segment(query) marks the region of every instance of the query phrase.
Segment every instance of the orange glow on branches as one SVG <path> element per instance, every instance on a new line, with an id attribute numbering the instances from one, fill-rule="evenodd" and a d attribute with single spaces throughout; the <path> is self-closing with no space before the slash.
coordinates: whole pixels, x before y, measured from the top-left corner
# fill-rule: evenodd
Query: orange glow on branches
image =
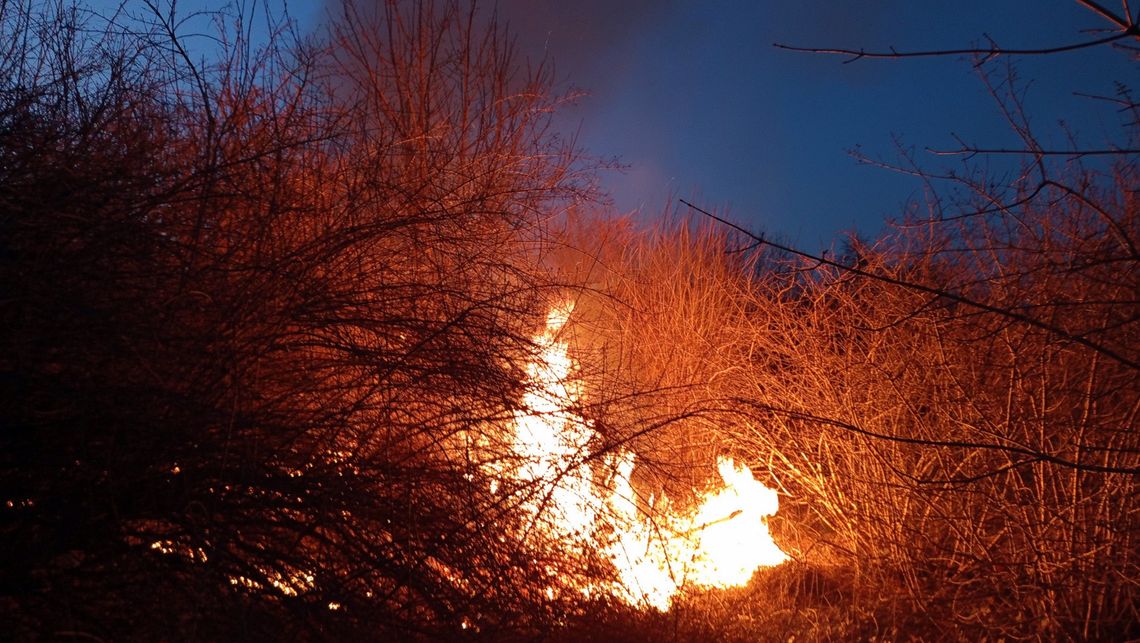
<path id="1" fill-rule="evenodd" d="M 595 433 L 590 423 L 570 410 L 580 395 L 572 375 L 574 365 L 566 344 L 558 339 L 559 331 L 569 318 L 570 308 L 562 307 L 550 311 L 545 332 L 536 339 L 542 351 L 527 368 L 531 386 L 524 398 L 526 411 L 516 416 L 511 447 L 520 464 L 514 468 L 493 472 L 509 484 L 495 485 L 495 490 L 521 487 L 527 491 L 520 504 L 532 518 L 532 537 L 542 537 L 562 543 L 569 549 L 586 544 L 605 556 L 614 566 L 618 580 L 614 587 L 587 585 L 576 588 L 586 594 L 602 590 L 632 605 L 667 610 L 675 596 L 685 588 L 726 588 L 746 584 L 758 567 L 778 565 L 788 559 L 771 538 L 765 518 L 778 511 L 777 493 L 755 480 L 748 469 L 725 457 L 717 461 L 722 484 L 699 497 L 692 510 L 676 511 L 663 496 L 648 511 L 638 506 L 631 479 L 636 463 L 635 453 L 626 450 L 603 460 L 609 475 L 598 481 L 588 446 Z"/>

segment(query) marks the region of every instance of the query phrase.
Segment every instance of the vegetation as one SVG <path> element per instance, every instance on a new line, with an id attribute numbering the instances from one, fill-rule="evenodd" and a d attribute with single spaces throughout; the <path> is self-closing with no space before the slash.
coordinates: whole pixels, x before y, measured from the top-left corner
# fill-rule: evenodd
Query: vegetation
<path id="1" fill-rule="evenodd" d="M 224 20 L 209 63 L 195 62 L 175 14 L 156 7 L 105 22 L 76 8 L 25 1 L 0 3 L 0 532 L 0 627 L 13 638 L 190 639 L 786 640 L 898 638 L 1115 640 L 1140 637 L 1140 183 L 1135 152 L 1140 108 L 1122 89 L 1126 141 L 1086 166 L 1087 150 L 1061 154 L 1038 145 L 1012 89 L 994 92 L 1023 141 L 1024 170 L 1004 185 L 979 170 L 945 175 L 910 166 L 931 188 L 931 201 L 874 241 L 851 240 L 841 257 L 815 257 L 701 216 L 645 231 L 609 215 L 593 186 L 592 167 L 548 127 L 559 100 L 543 67 L 522 73 L 495 21 L 465 2 L 347 4 L 321 38 L 301 39 L 281 20 L 263 47 L 255 47 L 240 15 Z M 569 299 L 575 304 L 567 329 L 584 391 L 574 408 L 597 429 L 584 459 L 599 472 L 620 448 L 637 452 L 636 491 L 683 505 L 712 475 L 717 454 L 731 453 L 782 494 L 772 531 L 793 562 L 757 574 L 745 589 L 686 593 L 665 613 L 630 608 L 615 600 L 548 591 L 560 582 L 612 578 L 602 558 L 525 538 L 538 485 L 494 491 L 512 455 L 502 436 L 526 406 L 527 371 L 548 309 Z M 1131 20 L 1120 20 L 1121 40 L 1137 35 Z M 1002 52 L 978 51 L 988 65 Z"/>
<path id="2" fill-rule="evenodd" d="M 326 42 L 287 42 L 285 30 L 265 49 L 253 50 L 235 22 L 214 64 L 195 65 L 174 30 L 176 16 L 152 12 L 104 26 L 79 10 L 5 2 L 0 123 L 3 280 L 3 547 L 5 630 L 17 637 L 75 631 L 104 638 L 368 637 L 441 636 L 479 618 L 485 631 L 519 620 L 542 622 L 554 608 L 530 598 L 530 564 L 497 540 L 512 518 L 512 507 L 497 507 L 457 445 L 512 418 L 534 327 L 540 326 L 553 283 L 537 266 L 547 218 L 588 194 L 568 150 L 544 131 L 552 98 L 543 77 L 515 75 L 498 28 L 477 30 L 461 5 L 381 6 L 375 16 L 349 6 Z"/>

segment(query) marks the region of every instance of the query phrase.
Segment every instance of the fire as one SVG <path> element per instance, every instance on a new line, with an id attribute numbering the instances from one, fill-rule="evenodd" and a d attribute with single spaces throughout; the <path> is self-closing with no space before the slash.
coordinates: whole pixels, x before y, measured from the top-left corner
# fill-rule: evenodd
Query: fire
<path id="1" fill-rule="evenodd" d="M 528 412 L 516 415 L 513 449 L 521 464 L 516 474 L 519 481 L 539 485 L 539 492 L 526 500 L 526 509 L 541 521 L 544 529 L 559 538 L 588 536 L 594 527 L 597 509 L 592 470 L 582 462 L 588 454 L 587 445 L 593 433 L 590 426 L 566 408 L 577 399 L 577 392 L 571 389 L 568 377 L 573 366 L 565 346 L 556 340 L 557 333 L 567 318 L 568 310 L 555 309 L 549 314 L 546 335 L 538 340 L 547 347 L 541 358 L 528 365 L 528 375 L 532 384 L 523 401 Z"/>
<path id="2" fill-rule="evenodd" d="M 639 507 L 631 481 L 637 458 L 632 452 L 622 452 L 605 460 L 611 475 L 596 481 L 588 447 L 595 434 L 590 423 L 570 410 L 580 395 L 571 377 L 574 364 L 558 334 L 570 315 L 569 307 L 553 309 L 548 317 L 546 331 L 536 340 L 543 351 L 527 368 L 531 386 L 524 399 L 526 411 L 516 415 L 511 446 L 520 464 L 511 471 L 499 471 L 530 492 L 520 503 L 532 518 L 535 531 L 570 546 L 589 542 L 613 564 L 619 580 L 614 587 L 579 587 L 585 593 L 604 589 L 629 604 L 667 610 L 675 596 L 685 588 L 726 588 L 746 584 L 758 567 L 778 565 L 788 559 L 770 536 L 765 519 L 778 511 L 777 493 L 754 479 L 749 469 L 726 457 L 717 461 L 722 485 L 700 497 L 693 510 L 674 511 L 666 497 L 655 501 L 649 513 Z"/>

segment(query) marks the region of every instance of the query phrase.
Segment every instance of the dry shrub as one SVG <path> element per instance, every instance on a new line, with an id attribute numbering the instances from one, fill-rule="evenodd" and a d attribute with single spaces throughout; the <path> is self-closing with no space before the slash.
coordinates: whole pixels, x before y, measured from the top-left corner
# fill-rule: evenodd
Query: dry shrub
<path id="1" fill-rule="evenodd" d="M 739 384 L 741 403 L 755 410 L 755 427 L 738 436 L 759 458 L 767 458 L 786 492 L 783 521 L 797 555 L 855 569 L 854 609 L 874 614 L 882 602 L 897 601 L 912 620 L 908 628 L 952 626 L 967 636 L 1112 638 L 1129 632 L 1136 620 L 1136 416 L 1137 258 L 1129 243 L 1140 231 L 1134 200 L 1135 184 L 1127 171 L 1097 198 L 1098 209 L 1065 194 L 1007 215 L 976 216 L 956 228 L 940 223 L 904 226 L 871 247 L 855 244 L 846 261 L 863 271 L 956 295 L 956 299 L 863 277 L 842 268 L 819 266 L 807 273 L 770 274 L 756 282 L 752 341 L 740 352 L 763 358 Z M 1050 329 L 1026 323 L 1022 317 L 1043 321 Z"/>
<path id="2" fill-rule="evenodd" d="M 0 375 L 4 380 L 0 474 L 7 504 L 0 549 L 5 579 L 0 611 L 15 638 L 63 631 L 102 638 L 421 638 L 535 629 L 568 607 L 546 598 L 539 567 L 554 571 L 568 562 L 555 558 L 541 566 L 513 537 L 525 515 L 490 493 L 479 459 L 461 447 L 483 433 L 497 435 L 519 406 L 527 359 L 554 285 L 540 264 L 550 214 L 582 200 L 589 189 L 571 152 L 545 129 L 557 101 L 543 72 L 524 77 L 513 65 L 505 35 L 464 2 L 381 3 L 372 14 L 349 5 L 326 37 L 289 43 L 286 23 L 263 48 L 246 41 L 241 24 L 224 22 L 220 54 L 199 65 L 176 30 L 177 15 L 143 12 L 107 25 L 77 9 L 17 2 L 0 4 L 4 49 L 0 54 Z"/>
<path id="3" fill-rule="evenodd" d="M 624 235 L 624 253 L 600 253 L 620 276 L 608 284 L 609 297 L 584 297 L 583 339 L 604 347 L 609 378 L 589 390 L 640 392 L 598 406 L 600 417 L 626 435 L 647 466 L 638 482 L 644 494 L 681 494 L 708 479 L 717 454 L 734 454 L 781 493 L 781 511 L 771 522 L 778 541 L 798 562 L 797 572 L 760 571 L 752 585 L 765 587 L 727 611 L 706 600 L 650 622 L 675 633 L 705 620 L 719 637 L 732 638 L 729 614 L 759 599 L 768 607 L 749 635 L 812 630 L 822 637 L 919 636 L 1109 639 L 1136 633 L 1136 524 L 1138 320 L 1135 293 L 1140 291 L 1135 240 L 1140 237 L 1134 168 L 1122 163 L 1110 175 L 1078 174 L 1079 193 L 1046 185 L 1042 199 L 957 220 L 906 223 L 869 245 L 854 239 L 834 264 L 769 255 L 742 257 L 734 240 L 707 230 L 676 228 L 659 235 Z M 830 578 L 843 605 L 820 601 L 801 585 L 812 575 Z M 797 617 L 781 620 L 779 616 L 814 609 L 831 629 L 821 630 Z"/>
<path id="4" fill-rule="evenodd" d="M 649 634 L 656 639 L 912 636 L 1110 638 L 1137 635 L 1137 515 L 1138 207 L 1136 167 L 1122 161 L 1109 177 L 1081 171 L 1021 189 L 1013 205 L 978 181 L 965 219 L 909 223 L 869 246 L 855 243 L 837 265 L 754 253 L 726 235 L 688 223 L 642 233 L 623 223 L 574 222 L 591 184 L 571 152 L 546 130 L 554 99 L 546 75 L 516 75 L 504 36 L 461 2 L 348 6 L 327 39 L 251 49 L 235 28 L 214 65 L 194 65 L 167 16 L 151 13 L 100 31 L 66 8 L 0 2 L 0 216 L 0 480 L 5 491 L 0 612 L 13 638 L 56 633 L 105 638 L 486 638 L 537 637 L 550 625 L 586 623 L 581 638 Z M 525 546 L 516 536 L 530 526 L 515 496 L 491 493 L 485 469 L 516 413 L 545 309 L 568 295 L 578 303 L 566 338 L 576 347 L 586 394 L 577 410 L 596 423 L 595 459 L 631 447 L 642 463 L 634 483 L 647 498 L 663 490 L 678 502 L 712 478 L 716 455 L 732 454 L 783 493 L 773 529 L 796 563 L 762 574 L 741 591 L 686 596 L 665 616 L 547 596 L 555 579 L 607 573 L 598 561 Z M 564 213 L 571 231 L 555 243 L 549 225 Z"/>
<path id="5" fill-rule="evenodd" d="M 568 281 L 582 285 L 574 291 L 575 315 L 570 340 L 580 364 L 586 392 L 584 414 L 596 421 L 610 448 L 624 448 L 636 452 L 635 487 L 647 498 L 662 492 L 683 505 L 692 500 L 694 491 L 716 478 L 717 456 L 732 455 L 714 427 L 730 420 L 717 393 L 721 380 L 740 367 L 732 353 L 740 329 L 730 321 L 744 313 L 752 256 L 725 252 L 729 239 L 710 228 L 683 222 L 642 229 L 618 222 L 606 225 L 591 221 L 577 228 L 602 232 L 591 240 L 570 239 L 559 266 L 573 266 Z"/>

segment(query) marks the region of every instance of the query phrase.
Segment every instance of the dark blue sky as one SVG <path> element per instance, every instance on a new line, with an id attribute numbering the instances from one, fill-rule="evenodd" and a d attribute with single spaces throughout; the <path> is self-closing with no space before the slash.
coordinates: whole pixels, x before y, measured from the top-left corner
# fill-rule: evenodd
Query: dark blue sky
<path id="1" fill-rule="evenodd" d="M 983 43 L 985 33 L 1007 48 L 1053 46 L 1097 37 L 1081 30 L 1106 28 L 1108 23 L 1072 0 L 839 1 L 697 1 L 499 0 L 527 56 L 551 55 L 562 78 L 591 92 L 562 122 L 581 127 L 580 143 L 595 155 L 620 157 L 631 169 L 623 176 L 609 176 L 606 182 L 622 212 L 641 208 L 653 216 L 665 209 L 670 194 L 727 210 L 730 219 L 812 249 L 829 245 L 839 233 L 853 229 L 872 235 L 887 217 L 899 217 L 908 200 L 922 200 L 922 186 L 915 179 L 857 163 L 847 152 L 858 145 L 869 156 L 896 161 L 895 138 L 925 156 L 924 147 L 956 147 L 952 132 L 980 145 L 1020 147 L 967 58 L 843 62 L 840 57 L 793 53 L 772 48 L 772 43 L 853 48 L 901 50 L 955 48 Z M 1019 75 L 1029 83 L 1025 104 L 1043 139 L 1067 149 L 1059 123 L 1062 119 L 1081 142 L 1097 148 L 1121 139 L 1122 116 L 1110 104 L 1072 96 L 1072 91 L 1114 96 L 1113 80 L 1134 83 L 1137 68 L 1124 53 L 1103 48 L 1040 58 L 1017 58 Z M 1120 12 L 1120 2 L 1105 1 Z"/>
<path id="2" fill-rule="evenodd" d="M 771 43 L 852 48 L 905 50 L 951 48 L 982 44 L 986 33 L 1004 47 L 1054 46 L 1094 38 L 1084 30 L 1106 28 L 1109 24 L 1073 0 L 496 0 L 485 0 L 485 9 L 495 5 L 515 33 L 520 54 L 531 60 L 552 59 L 563 88 L 578 87 L 590 93 L 558 118 L 559 127 L 579 133 L 579 143 L 593 156 L 618 159 L 629 167 L 625 173 L 607 173 L 604 183 L 620 212 L 659 216 L 680 196 L 717 209 L 741 224 L 813 250 L 830 245 L 840 233 L 854 229 L 873 236 L 885 218 L 900 216 L 907 201 L 923 199 L 917 180 L 857 163 L 847 152 L 858 145 L 866 155 L 892 161 L 898 157 L 893 140 L 915 148 L 933 164 L 946 163 L 921 151 L 926 147 L 955 147 L 952 132 L 976 144 L 1020 147 L 966 58 L 842 62 L 842 58 L 776 50 Z M 1121 139 L 1122 116 L 1109 103 L 1072 96 L 1074 91 L 1113 96 L 1115 80 L 1135 85 L 1137 65 L 1121 52 L 1101 48 L 1041 58 L 1014 58 L 1027 85 L 1026 104 L 1039 134 L 1049 143 L 1066 148 L 1061 119 L 1082 143 L 1096 148 Z M 316 25 L 326 14 L 323 1 L 289 0 L 289 12 L 305 29 Z M 208 0 L 180 0 L 180 13 L 218 5 Z M 118 4 L 112 0 L 91 0 L 95 6 Z M 1121 0 L 1103 0 L 1119 12 Z"/>

